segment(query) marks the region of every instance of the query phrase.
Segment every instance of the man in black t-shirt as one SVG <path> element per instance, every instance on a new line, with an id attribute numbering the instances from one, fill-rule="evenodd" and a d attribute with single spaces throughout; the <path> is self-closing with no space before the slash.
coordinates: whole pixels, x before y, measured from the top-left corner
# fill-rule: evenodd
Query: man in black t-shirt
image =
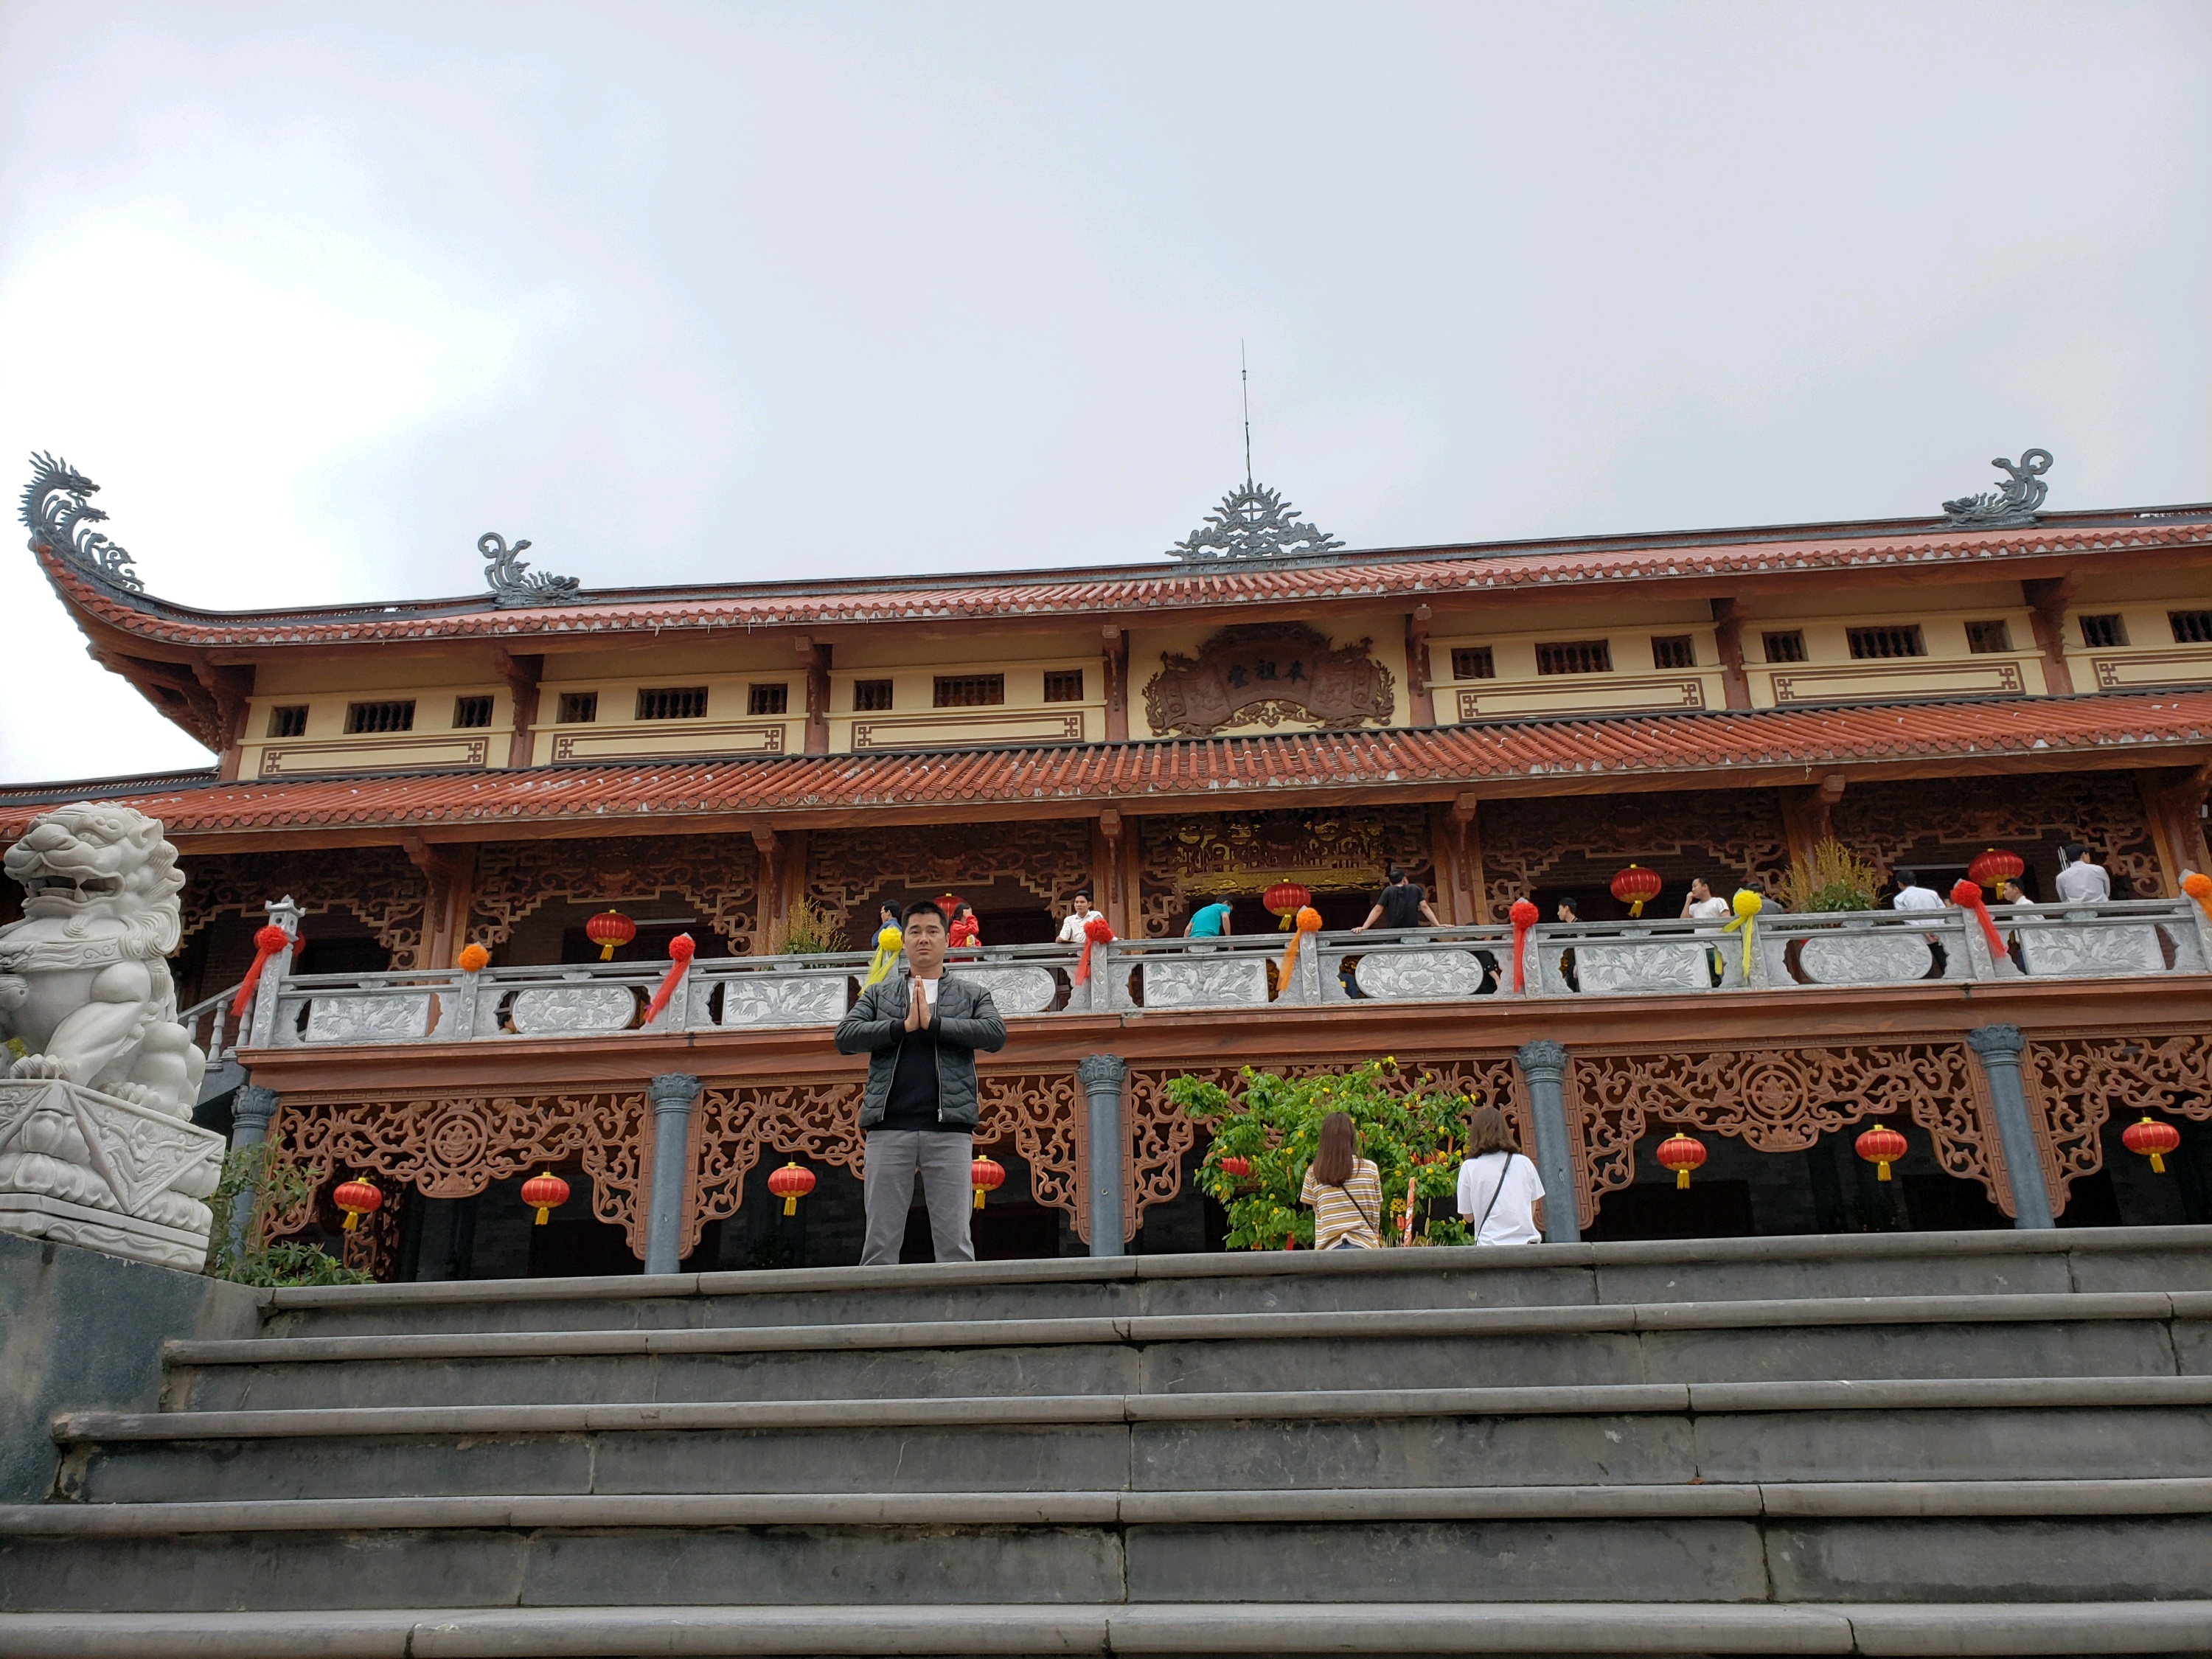
<path id="1" fill-rule="evenodd" d="M 1405 869 L 1395 867 L 1389 872 L 1389 884 L 1380 894 L 1368 917 L 1354 931 L 1367 931 L 1379 923 L 1389 929 L 1443 926 L 1419 884 L 1413 883 Z"/>

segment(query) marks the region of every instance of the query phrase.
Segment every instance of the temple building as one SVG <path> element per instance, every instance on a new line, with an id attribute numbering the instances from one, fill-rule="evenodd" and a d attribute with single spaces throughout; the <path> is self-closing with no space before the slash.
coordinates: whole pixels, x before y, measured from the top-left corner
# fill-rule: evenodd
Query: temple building
<path id="1" fill-rule="evenodd" d="M 1164 1098 L 1168 1078 L 1395 1058 L 1504 1108 L 1563 1196 L 1555 1237 L 2212 1220 L 2211 933 L 2183 877 L 2204 869 L 2212 744 L 2212 506 L 2050 512 L 2035 450 L 2000 487 L 1917 520 L 1370 550 L 1348 549 L 1249 480 L 1170 553 L 1104 568 L 588 591 L 483 536 L 484 591 L 458 598 L 288 611 L 210 613 L 146 592 L 130 556 L 89 527 L 88 480 L 44 462 L 25 500 L 33 554 L 96 659 L 212 752 L 204 771 L 13 787 L 0 793 L 0 842 L 53 805 L 112 799 L 161 820 L 187 873 L 178 986 L 215 1058 L 203 1120 L 226 1127 L 246 1105 L 319 1185 L 289 1225 L 336 1231 L 331 1188 L 357 1173 L 386 1195 L 353 1249 L 388 1278 L 635 1271 L 649 1255 L 655 1146 L 679 1137 L 683 1200 L 665 1226 L 690 1267 L 856 1261 L 859 1067 L 830 1042 L 885 902 L 955 894 L 973 906 L 1011 1042 L 984 1066 L 986 1142 L 1011 1173 L 976 1222 L 986 1255 L 1200 1249 L 1219 1240 L 1218 1212 L 1184 1178 L 1206 1136 Z M 1785 903 L 1793 868 L 1830 838 L 1870 866 L 1883 903 L 1903 867 L 1941 896 L 2011 860 L 2029 905 L 1926 912 L 1812 915 Z M 1420 937 L 1356 935 L 1394 866 L 1425 886 L 1443 928 Z M 1055 937 L 1077 892 L 1092 894 L 1116 937 L 1092 974 Z M 1692 881 L 1764 902 L 1739 932 L 1679 919 Z M 2109 874 L 2111 902 L 2066 909 L 2053 883 L 2071 843 Z M 269 964 L 242 1030 L 227 1014 L 271 915 L 295 942 Z M 1877 1118 L 1911 1143 L 1889 1189 L 1851 1152 Z M 2121 1143 L 2147 1113 L 2179 1131 L 2164 1176 Z M 541 1170 L 559 1172 L 575 1195 L 539 1228 L 516 1194 Z M 1677 1130 L 1710 1154 L 1686 1195 L 1653 1160 Z M 819 1182 L 787 1221 L 765 1182 L 795 1161 Z M 1234 907 L 1230 939 L 1182 940 L 1192 909 L 1219 898 Z M 679 934 L 696 945 L 673 1002 L 647 1018 Z M 1301 890 L 1322 931 L 1284 933 L 1270 890 Z M 1620 877 L 1634 865 L 1659 890 L 1632 916 Z M 649 1083 L 696 1078 L 682 1103 Z"/>

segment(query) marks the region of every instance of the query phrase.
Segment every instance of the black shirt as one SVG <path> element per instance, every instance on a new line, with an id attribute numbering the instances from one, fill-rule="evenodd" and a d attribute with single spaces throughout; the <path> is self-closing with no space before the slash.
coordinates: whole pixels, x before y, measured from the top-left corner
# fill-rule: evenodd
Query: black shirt
<path id="1" fill-rule="evenodd" d="M 892 1084 L 886 1098 L 884 1115 L 879 1127 L 887 1130 L 969 1133 L 939 1122 L 940 1085 L 937 1067 L 938 1041 L 933 1029 L 902 1033 Z"/>
<path id="2" fill-rule="evenodd" d="M 1383 910 L 1382 926 L 1389 928 L 1403 928 L 1425 925 L 1419 909 L 1425 898 L 1425 890 L 1418 883 L 1409 882 L 1386 886 L 1376 900 Z"/>

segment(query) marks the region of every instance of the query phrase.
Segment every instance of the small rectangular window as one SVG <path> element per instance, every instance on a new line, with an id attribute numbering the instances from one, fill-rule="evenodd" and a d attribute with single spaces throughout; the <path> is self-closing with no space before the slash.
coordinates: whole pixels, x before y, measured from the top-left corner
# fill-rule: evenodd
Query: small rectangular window
<path id="1" fill-rule="evenodd" d="M 2175 643 L 2212 643 L 2212 611 L 2171 611 L 2169 618 Z"/>
<path id="2" fill-rule="evenodd" d="M 748 714 L 754 716 L 781 715 L 787 713 L 788 702 L 788 686 L 782 683 L 750 684 L 748 689 Z"/>
<path id="3" fill-rule="evenodd" d="M 1539 643 L 1536 648 L 1539 675 L 1576 674 L 1612 672 L 1608 641 L 1604 640 Z"/>
<path id="4" fill-rule="evenodd" d="M 1921 629 L 1917 625 L 1852 628 L 1847 629 L 1850 654 L 1853 659 L 1883 659 L 1923 656 L 1926 654 Z"/>
<path id="5" fill-rule="evenodd" d="M 1043 678 L 1043 700 L 1048 702 L 1081 702 L 1084 697 L 1084 672 L 1079 670 L 1047 672 Z"/>
<path id="6" fill-rule="evenodd" d="M 1802 630 L 1765 632 L 1763 635 L 1764 659 L 1770 664 L 1804 663 L 1809 659 Z"/>
<path id="7" fill-rule="evenodd" d="M 458 696 L 455 704 L 453 724 L 455 728 L 483 728 L 491 726 L 494 700 L 490 696 Z"/>
<path id="8" fill-rule="evenodd" d="M 368 734 L 406 732 L 412 730 L 416 704 L 413 700 L 354 703 L 349 706 L 345 730 L 348 734 Z"/>
<path id="9" fill-rule="evenodd" d="M 887 712 L 893 708 L 893 681 L 890 679 L 857 680 L 854 686 L 854 708 L 856 712 Z"/>
<path id="10" fill-rule="evenodd" d="M 951 708 L 1000 705 L 1006 702 L 1004 674 L 935 677 L 933 690 L 933 707 Z"/>
<path id="11" fill-rule="evenodd" d="M 2002 619 L 1983 621 L 1970 621 L 1965 625 L 1970 653 L 1978 654 L 2005 653 L 2012 650 L 2008 623 Z"/>
<path id="12" fill-rule="evenodd" d="M 556 723 L 595 723 L 597 715 L 597 692 L 563 692 L 559 695 L 556 714 Z"/>
<path id="13" fill-rule="evenodd" d="M 2082 615 L 2079 619 L 2083 644 L 2091 648 L 2124 647 L 2128 642 L 2122 617 L 2118 613 L 2098 615 Z"/>
<path id="14" fill-rule="evenodd" d="M 1451 653 L 1452 672 L 1455 680 L 1496 678 L 1492 647 L 1454 647 Z"/>
<path id="15" fill-rule="evenodd" d="M 1662 670 L 1690 669 L 1697 666 L 1692 636 L 1654 636 L 1651 641 L 1655 669 Z"/>
<path id="16" fill-rule="evenodd" d="M 707 713 L 708 689 L 702 686 L 693 687 L 641 689 L 637 694 L 635 718 L 639 721 L 704 718 Z"/>
<path id="17" fill-rule="evenodd" d="M 268 736 L 273 738 L 301 737 L 305 734 L 308 711 L 307 705 L 277 707 L 271 709 Z"/>

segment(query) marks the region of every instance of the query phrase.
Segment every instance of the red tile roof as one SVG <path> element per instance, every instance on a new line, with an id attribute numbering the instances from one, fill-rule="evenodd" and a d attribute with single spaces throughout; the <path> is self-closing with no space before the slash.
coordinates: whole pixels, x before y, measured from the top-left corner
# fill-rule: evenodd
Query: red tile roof
<path id="1" fill-rule="evenodd" d="M 1458 726 L 945 751 L 684 760 L 516 770 L 218 783 L 118 794 L 185 836 L 344 830 L 374 834 L 441 827 L 603 823 L 611 834 L 709 815 L 758 815 L 764 821 L 865 808 L 910 815 L 943 807 L 998 816 L 1044 807 L 1243 808 L 1333 792 L 1435 799 L 1459 787 L 1483 787 L 1486 793 L 1594 793 L 1641 779 L 1723 784 L 1732 775 L 1772 784 L 1777 771 L 1946 761 L 1966 771 L 2014 760 L 2033 770 L 2057 764 L 2176 764 L 2212 755 L 2212 690 L 1845 708 L 1539 720 Z M 0 837 L 12 839 L 61 787 L 42 785 L 15 800 L 0 793 Z"/>

